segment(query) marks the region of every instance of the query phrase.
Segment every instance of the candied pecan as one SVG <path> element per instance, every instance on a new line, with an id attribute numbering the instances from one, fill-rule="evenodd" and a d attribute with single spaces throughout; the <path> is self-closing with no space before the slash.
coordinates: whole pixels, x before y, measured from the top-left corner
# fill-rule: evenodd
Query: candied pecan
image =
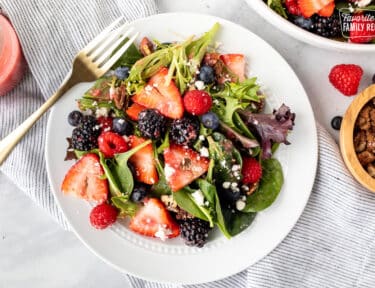
<path id="1" fill-rule="evenodd" d="M 355 133 L 354 142 L 354 147 L 356 152 L 358 153 L 364 151 L 366 148 L 366 132 L 364 131 L 359 131 L 356 135 Z"/>
<path id="2" fill-rule="evenodd" d="M 365 166 L 369 164 L 374 161 L 375 161 L 375 158 L 374 154 L 368 151 L 364 151 L 358 154 L 358 159 L 360 163 L 364 166 Z"/>
<path id="3" fill-rule="evenodd" d="M 215 66 L 220 59 L 220 54 L 218 53 L 206 53 L 204 57 L 203 62 L 205 65 L 214 66 Z"/>
<path id="4" fill-rule="evenodd" d="M 375 133 L 371 130 L 367 130 L 366 133 L 366 143 L 367 141 L 366 149 L 371 152 L 374 153 L 375 151 Z"/>
<path id="5" fill-rule="evenodd" d="M 370 115 L 371 107 L 367 105 L 360 111 L 358 118 L 356 122 L 357 126 L 362 130 L 367 130 L 371 128 L 370 119 Z"/>
<path id="6" fill-rule="evenodd" d="M 178 213 L 180 209 L 179 208 L 177 205 L 177 202 L 174 200 L 172 195 L 162 195 L 160 199 L 164 204 L 165 205 L 167 210 L 177 213 Z"/>
<path id="7" fill-rule="evenodd" d="M 145 37 L 141 40 L 139 49 L 143 56 L 146 56 L 152 54 L 154 50 L 154 46 L 152 42 L 146 37 Z"/>

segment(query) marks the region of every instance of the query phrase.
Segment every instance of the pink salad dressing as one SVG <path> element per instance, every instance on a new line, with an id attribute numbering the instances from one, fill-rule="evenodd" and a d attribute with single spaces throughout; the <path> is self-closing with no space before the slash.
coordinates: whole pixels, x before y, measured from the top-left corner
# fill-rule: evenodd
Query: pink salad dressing
<path id="1" fill-rule="evenodd" d="M 15 32 L 7 18 L 0 14 L 0 96 L 8 92 L 15 87 L 22 77 L 24 71 L 25 63 L 19 42 Z"/>

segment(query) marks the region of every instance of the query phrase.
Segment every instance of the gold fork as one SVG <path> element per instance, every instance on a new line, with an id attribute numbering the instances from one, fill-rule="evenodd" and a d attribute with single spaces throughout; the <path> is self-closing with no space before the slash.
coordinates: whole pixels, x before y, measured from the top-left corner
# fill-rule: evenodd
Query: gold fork
<path id="1" fill-rule="evenodd" d="M 102 76 L 108 71 L 135 40 L 138 36 L 138 32 L 129 38 L 135 28 L 127 28 L 127 23 L 116 29 L 115 28 L 124 18 L 120 17 L 111 24 L 96 37 L 84 48 L 76 55 L 73 62 L 72 69 L 67 76 L 55 94 L 50 97 L 42 106 L 31 115 L 19 126 L 8 135 L 1 140 L 0 145 L 0 165 L 2 164 L 16 145 L 46 111 L 68 90 L 73 86 L 81 82 L 90 82 L 95 80 Z M 114 53 L 115 49 L 118 48 L 127 37 L 130 39 Z"/>

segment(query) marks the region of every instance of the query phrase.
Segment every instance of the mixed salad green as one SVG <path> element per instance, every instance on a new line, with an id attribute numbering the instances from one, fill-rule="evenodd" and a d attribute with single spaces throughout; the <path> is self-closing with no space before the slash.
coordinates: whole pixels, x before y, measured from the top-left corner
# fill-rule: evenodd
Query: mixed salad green
<path id="1" fill-rule="evenodd" d="M 93 200 L 114 207 L 118 213 L 117 217 L 130 217 L 130 229 L 143 235 L 165 239 L 180 235 L 188 245 L 203 246 L 209 237 L 209 230 L 217 226 L 227 238 L 233 237 L 250 226 L 257 213 L 272 205 L 282 188 L 284 178 L 281 164 L 273 156 L 280 143 L 289 144 L 287 136 L 294 124 L 295 114 L 284 104 L 269 114 L 263 114 L 266 99 L 255 78 L 247 78 L 245 72 L 245 56 L 241 54 L 221 54 L 215 47 L 215 37 L 221 25 L 217 24 L 199 38 L 191 37 L 182 42 L 162 43 L 156 40 L 143 39 L 139 48 L 133 44 L 116 63 L 111 72 L 98 81 L 77 101 L 79 109 L 76 118 L 68 120 L 75 128 L 72 133 L 70 149 L 78 160 L 67 174 L 62 185 L 63 193 L 76 195 L 87 200 Z M 88 154 L 98 167 L 95 171 L 101 175 L 94 182 L 100 189 L 92 191 L 90 185 L 76 187 L 77 173 L 86 173 L 87 169 L 76 169 Z M 93 225 L 98 228 L 103 228 L 107 225 Z M 88 122 L 88 117 L 98 125 Z M 91 176 L 84 175 L 86 181 Z"/>

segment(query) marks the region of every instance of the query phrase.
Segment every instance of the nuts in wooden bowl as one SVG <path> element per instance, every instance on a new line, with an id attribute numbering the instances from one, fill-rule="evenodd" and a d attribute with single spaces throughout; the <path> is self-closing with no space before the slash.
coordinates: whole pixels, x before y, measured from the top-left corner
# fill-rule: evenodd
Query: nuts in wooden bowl
<path id="1" fill-rule="evenodd" d="M 356 179 L 360 183 L 371 191 L 375 193 L 375 85 L 371 85 L 359 94 L 356 97 L 351 104 L 344 115 L 340 131 L 340 148 L 345 163 L 349 170 Z"/>

